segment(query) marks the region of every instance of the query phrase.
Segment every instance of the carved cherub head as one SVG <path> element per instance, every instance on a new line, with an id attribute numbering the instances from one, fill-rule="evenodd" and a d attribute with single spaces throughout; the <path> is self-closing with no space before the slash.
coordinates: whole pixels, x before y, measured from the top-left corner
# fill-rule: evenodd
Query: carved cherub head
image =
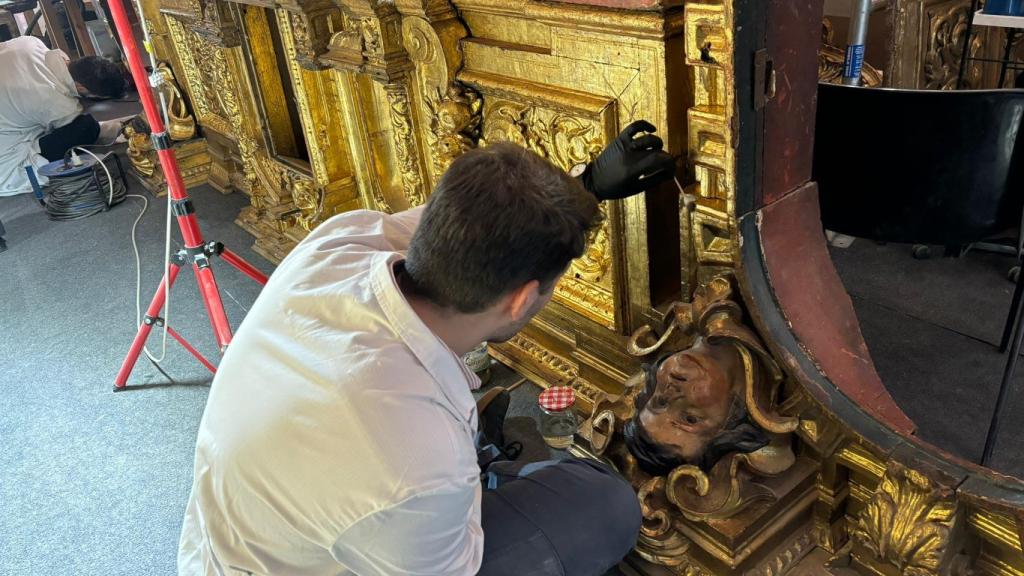
<path id="1" fill-rule="evenodd" d="M 733 452 L 752 453 L 770 444 L 769 432 L 790 432 L 796 421 L 770 414 L 781 375 L 777 366 L 751 331 L 742 324 L 742 313 L 738 304 L 730 299 L 732 289 L 728 279 L 718 278 L 699 290 L 692 304 L 676 304 L 666 317 L 663 335 L 652 343 L 652 329 L 640 329 L 630 340 L 630 353 L 657 359 L 645 368 L 642 383 L 643 389 L 636 397 L 636 414 L 623 428 L 625 440 L 638 465 L 650 474 L 661 475 L 687 463 L 708 471 L 725 455 Z"/>

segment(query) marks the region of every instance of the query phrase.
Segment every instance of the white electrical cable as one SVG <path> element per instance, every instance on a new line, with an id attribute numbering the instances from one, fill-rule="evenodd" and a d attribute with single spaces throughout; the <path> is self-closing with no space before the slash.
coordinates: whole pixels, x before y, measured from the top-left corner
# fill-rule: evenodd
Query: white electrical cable
<path id="1" fill-rule="evenodd" d="M 159 358 L 155 358 L 150 352 L 144 345 L 143 351 L 151 361 L 157 364 L 163 361 L 166 355 L 169 324 L 170 309 L 171 305 L 169 273 L 171 241 L 171 223 L 172 205 L 170 201 L 170 193 L 168 192 L 168 199 L 165 226 L 165 247 L 164 251 L 165 257 L 163 272 L 165 301 L 163 314 L 164 322 L 162 338 L 161 351 Z M 137 304 L 137 310 L 141 308 L 139 290 L 139 284 L 137 284 L 136 300 Z"/>
<path id="2" fill-rule="evenodd" d="M 167 208 L 165 226 L 165 241 L 163 271 L 163 277 L 165 301 L 163 312 L 164 319 L 161 350 L 159 358 L 155 358 L 145 345 L 143 351 L 152 362 L 159 364 L 166 356 L 168 332 L 170 321 L 171 298 L 169 272 L 171 260 L 171 234 L 172 199 L 169 189 L 167 195 Z M 130 195 L 142 198 L 145 202 L 143 209 L 132 228 L 132 239 L 135 252 L 137 273 L 136 278 L 136 306 L 137 318 L 136 327 L 141 326 L 141 270 L 140 259 L 135 238 L 135 231 L 138 223 L 148 206 L 148 200 L 138 195 Z M 139 18 L 143 34 L 144 46 L 148 55 L 153 72 L 157 73 L 157 60 L 151 48 L 152 45 L 146 18 Z M 168 122 L 168 115 L 166 99 L 162 91 L 158 91 L 162 118 L 165 126 Z M 140 3 L 136 0 L 132 3 L 138 14 L 146 14 Z M 147 86 L 136 86 L 139 90 L 151 88 Z"/>
<path id="3" fill-rule="evenodd" d="M 141 260 L 137 242 L 137 227 L 148 207 L 148 199 L 141 195 L 129 194 L 125 196 L 142 199 L 143 207 L 133 223 L 131 236 L 136 265 L 136 325 L 140 326 L 142 322 L 141 301 Z M 164 311 L 164 331 L 162 341 L 160 359 L 154 357 L 145 345 L 143 351 L 154 363 L 160 363 L 165 358 L 167 347 L 167 324 L 166 319 L 169 313 L 170 300 L 167 296 Z M 78 150 L 86 153 L 93 157 L 106 173 L 110 190 L 108 204 L 113 203 L 114 188 L 112 175 L 100 157 L 84 147 L 73 147 L 73 150 Z M 170 254 L 170 204 L 169 206 L 166 226 L 165 253 Z M 165 264 L 165 275 L 167 269 Z"/>
<path id="4" fill-rule="evenodd" d="M 94 158 L 99 166 L 103 168 L 104 172 L 106 173 L 109 189 L 108 206 L 113 205 L 114 189 L 114 181 L 109 170 L 101 158 L 89 150 L 83 147 L 75 146 L 71 151 L 78 150 L 86 153 Z"/>

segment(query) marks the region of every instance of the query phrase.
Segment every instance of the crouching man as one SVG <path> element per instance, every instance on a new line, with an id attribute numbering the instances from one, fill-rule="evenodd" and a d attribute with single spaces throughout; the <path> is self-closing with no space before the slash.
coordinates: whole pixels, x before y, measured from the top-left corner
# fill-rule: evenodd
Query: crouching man
<path id="1" fill-rule="evenodd" d="M 61 159 L 71 147 L 98 144 L 110 144 L 117 136 L 121 124 L 113 121 L 99 122 L 84 111 L 78 97 L 120 98 L 126 90 L 126 80 L 122 70 L 117 64 L 94 55 L 71 61 L 61 50 L 49 50 L 40 39 L 32 36 L 23 36 L 0 43 L 0 129 L 0 197 L 32 192 L 25 166 L 41 167 L 48 162 Z"/>
<path id="2" fill-rule="evenodd" d="M 193 483 L 179 546 L 180 575 L 256 574 L 261 575 L 599 575 L 615 565 L 635 543 L 641 518 L 636 497 L 627 483 L 601 464 L 574 459 L 528 467 L 516 479 L 482 485 L 478 451 L 490 441 L 479 432 L 500 433 L 507 402 L 495 402 L 479 413 L 471 391 L 481 383 L 459 358 L 483 341 L 502 342 L 514 336 L 551 298 L 555 284 L 573 259 L 583 254 L 589 233 L 600 223 L 599 200 L 630 196 L 672 177 L 674 164 L 650 124 L 631 124 L 576 180 L 529 150 L 499 143 L 465 153 L 444 173 L 426 206 L 393 215 L 361 210 L 336 216 L 318 227 L 283 260 L 241 325 L 216 374 L 198 434 Z"/>

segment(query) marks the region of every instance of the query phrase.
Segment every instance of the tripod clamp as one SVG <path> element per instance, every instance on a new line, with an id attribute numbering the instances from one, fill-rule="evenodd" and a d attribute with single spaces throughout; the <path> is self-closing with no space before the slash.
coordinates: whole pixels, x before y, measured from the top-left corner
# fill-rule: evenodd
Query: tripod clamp
<path id="1" fill-rule="evenodd" d="M 210 265 L 210 257 L 214 256 L 218 256 L 223 253 L 225 247 L 222 242 L 211 241 L 202 245 L 190 248 L 183 248 L 170 256 L 170 264 L 179 267 L 183 267 L 190 261 L 194 263 L 198 268 L 208 268 Z M 155 326 L 162 327 L 165 322 L 165 318 L 158 316 L 143 315 L 143 323 L 148 326 Z"/>
<path id="2" fill-rule="evenodd" d="M 190 261 L 195 264 L 198 268 L 208 268 L 210 265 L 210 258 L 214 256 L 218 256 L 222 254 L 225 248 L 222 242 L 211 241 L 202 245 L 190 248 L 188 247 L 182 249 L 172 256 L 172 261 L 179 266 L 181 266 Z"/>

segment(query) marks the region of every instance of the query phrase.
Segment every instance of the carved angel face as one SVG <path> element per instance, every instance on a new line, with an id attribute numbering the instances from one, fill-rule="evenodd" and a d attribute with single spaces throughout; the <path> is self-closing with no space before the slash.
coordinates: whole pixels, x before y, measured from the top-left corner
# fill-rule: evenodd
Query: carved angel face
<path id="1" fill-rule="evenodd" d="M 699 337 L 693 346 L 666 358 L 657 368 L 655 389 L 638 414 L 638 422 L 647 438 L 663 450 L 686 462 L 697 462 L 713 439 L 722 432 L 729 420 L 736 395 L 742 386 L 742 361 L 733 344 L 711 344 Z"/>

